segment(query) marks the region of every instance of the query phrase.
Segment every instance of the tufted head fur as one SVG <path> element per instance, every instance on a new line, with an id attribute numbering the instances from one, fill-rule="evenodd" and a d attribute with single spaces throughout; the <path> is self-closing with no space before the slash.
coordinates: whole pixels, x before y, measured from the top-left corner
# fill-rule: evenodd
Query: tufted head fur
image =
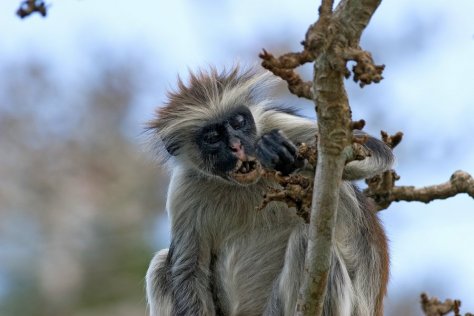
<path id="1" fill-rule="evenodd" d="M 156 110 L 156 118 L 148 123 L 148 130 L 152 132 L 151 136 L 153 147 L 157 149 L 161 162 L 167 162 L 172 156 L 177 160 L 184 160 L 200 169 L 199 163 L 201 159 L 196 156 L 198 152 L 194 138 L 198 131 L 211 120 L 231 111 L 240 106 L 247 106 L 252 112 L 252 108 L 263 107 L 269 102 L 265 97 L 264 91 L 270 86 L 275 84 L 276 80 L 269 72 L 256 70 L 252 68 L 241 70 L 238 65 L 230 69 L 219 72 L 213 67 L 206 71 L 200 70 L 189 75 L 189 83 L 185 83 L 179 77 L 176 90 L 167 93 L 167 102 Z"/>

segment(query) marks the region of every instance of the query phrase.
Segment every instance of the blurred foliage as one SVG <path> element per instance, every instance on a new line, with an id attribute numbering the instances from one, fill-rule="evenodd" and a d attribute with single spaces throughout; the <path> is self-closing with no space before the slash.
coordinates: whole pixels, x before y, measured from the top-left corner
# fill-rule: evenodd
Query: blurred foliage
<path id="1" fill-rule="evenodd" d="M 163 209 L 167 180 L 156 165 L 143 153 L 142 138 L 127 131 L 126 120 L 136 104 L 137 98 L 149 81 L 139 63 L 128 56 L 120 58 L 108 58 L 114 54 L 109 52 L 94 65 L 92 72 L 73 83 L 55 78 L 54 70 L 48 63 L 32 56 L 29 60 L 3 64 L 0 74 L 0 83 L 3 88 L 0 96 L 0 316 L 33 315 L 37 316 L 92 315 L 145 315 L 144 276 L 151 256 L 158 246 L 153 236 L 160 213 Z"/>

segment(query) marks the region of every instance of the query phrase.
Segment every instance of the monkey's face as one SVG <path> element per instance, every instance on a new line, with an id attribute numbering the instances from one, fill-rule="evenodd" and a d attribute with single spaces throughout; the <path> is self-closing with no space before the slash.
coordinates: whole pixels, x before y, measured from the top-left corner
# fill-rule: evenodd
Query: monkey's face
<path id="1" fill-rule="evenodd" d="M 202 171 L 218 176 L 229 181 L 244 185 L 255 183 L 260 177 L 262 172 L 262 168 L 255 156 L 256 130 L 254 119 L 250 111 L 247 107 L 242 106 L 233 111 L 227 116 L 223 118 L 211 121 L 201 129 L 196 138 L 196 142 L 200 151 L 202 162 Z"/>

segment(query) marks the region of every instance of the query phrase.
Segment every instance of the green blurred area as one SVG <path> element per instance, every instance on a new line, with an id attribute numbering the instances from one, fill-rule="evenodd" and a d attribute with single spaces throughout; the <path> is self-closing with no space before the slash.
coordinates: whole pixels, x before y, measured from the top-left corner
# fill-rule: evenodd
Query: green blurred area
<path id="1" fill-rule="evenodd" d="M 38 316 L 91 315 L 145 315 L 144 275 L 152 255 L 164 243 L 159 240 L 159 223 L 164 207 L 167 178 L 149 157 L 143 144 L 146 135 L 130 131 L 127 122 L 137 103 L 137 99 L 149 86 L 144 69 L 130 56 L 117 58 L 111 50 L 96 62 L 90 73 L 74 82 L 63 82 L 55 78 L 54 69 L 47 61 L 34 57 L 2 63 L 0 75 L 0 213 L 0 316 L 34 315 Z"/>

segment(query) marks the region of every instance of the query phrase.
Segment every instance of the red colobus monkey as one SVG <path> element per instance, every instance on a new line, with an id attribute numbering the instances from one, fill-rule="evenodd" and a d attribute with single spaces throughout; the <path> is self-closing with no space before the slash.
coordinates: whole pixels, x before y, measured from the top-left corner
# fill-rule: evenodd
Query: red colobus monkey
<path id="1" fill-rule="evenodd" d="M 171 224 L 171 245 L 154 256 L 145 279 L 151 316 L 244 315 L 293 315 L 303 274 L 308 225 L 284 203 L 272 202 L 261 211 L 256 211 L 269 184 L 267 180 L 260 177 L 261 168 L 274 169 L 286 174 L 298 171 L 301 164 L 295 157 L 297 143 L 313 143 L 317 128 L 316 123 L 275 105 L 264 93 L 273 80 L 269 73 L 252 70 L 242 71 L 237 68 L 219 73 L 215 69 L 191 75 L 188 85 L 179 80 L 177 91 L 169 93 L 167 104 L 157 109 L 157 118 L 150 123 L 152 139 L 163 161 L 169 163 L 173 171 L 167 199 L 167 208 Z M 372 154 L 363 160 L 350 162 L 346 165 L 341 189 L 332 260 L 323 315 L 366 316 L 383 314 L 383 298 L 386 291 L 389 263 L 386 237 L 378 218 L 364 195 L 349 181 L 369 177 L 389 169 L 393 161 L 391 150 L 380 141 L 370 137 L 364 145 Z"/>

